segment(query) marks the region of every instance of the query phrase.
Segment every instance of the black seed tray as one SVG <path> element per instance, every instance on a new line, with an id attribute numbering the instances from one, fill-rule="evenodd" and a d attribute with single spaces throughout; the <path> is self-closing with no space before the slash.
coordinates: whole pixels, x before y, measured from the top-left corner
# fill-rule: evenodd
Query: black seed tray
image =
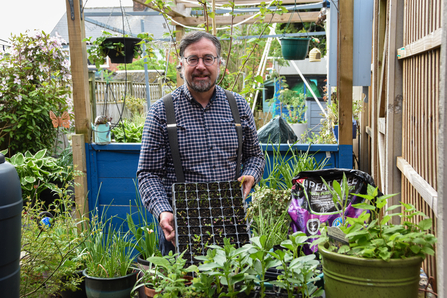
<path id="1" fill-rule="evenodd" d="M 232 181 L 204 183 L 175 183 L 172 188 L 173 190 L 173 207 L 175 218 L 176 242 L 176 252 L 180 253 L 187 250 L 184 256 L 190 264 L 196 264 L 199 262 L 193 256 L 206 254 L 207 246 L 212 244 L 223 245 L 224 243 L 223 238 L 229 238 L 231 243 L 237 248 L 249 243 L 250 234 L 246 217 L 246 210 L 247 206 L 242 197 L 242 189 L 239 181 L 234 180 Z"/>

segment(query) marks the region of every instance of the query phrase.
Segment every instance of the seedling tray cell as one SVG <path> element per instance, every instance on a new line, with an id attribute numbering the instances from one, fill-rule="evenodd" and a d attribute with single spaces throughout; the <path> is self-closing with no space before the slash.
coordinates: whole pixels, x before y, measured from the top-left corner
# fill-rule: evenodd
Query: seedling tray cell
<path id="1" fill-rule="evenodd" d="M 187 250 L 184 256 L 190 264 L 198 264 L 193 256 L 206 254 L 207 246 L 212 244 L 223 245 L 223 239 L 227 238 L 238 248 L 249 242 L 250 234 L 248 227 L 248 223 L 245 218 L 246 212 L 246 206 L 242 198 L 242 191 L 240 182 L 234 181 L 215 182 L 205 183 L 177 183 L 173 185 L 173 206 L 175 217 L 176 241 L 176 250 L 180 253 Z"/>

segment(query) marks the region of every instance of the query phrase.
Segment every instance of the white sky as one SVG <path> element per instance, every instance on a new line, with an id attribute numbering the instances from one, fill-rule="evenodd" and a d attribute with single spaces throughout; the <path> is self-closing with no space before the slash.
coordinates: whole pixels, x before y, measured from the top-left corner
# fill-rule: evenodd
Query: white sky
<path id="1" fill-rule="evenodd" d="M 9 40 L 11 33 L 15 35 L 23 33 L 28 29 L 40 29 L 48 33 L 50 33 L 66 11 L 66 4 L 67 0 L 23 0 L 19 1 L 13 0 L 0 0 L 0 39 L 5 40 Z M 121 2 L 121 6 L 133 6 L 133 0 L 82 0 L 86 7 L 119 7 Z"/>

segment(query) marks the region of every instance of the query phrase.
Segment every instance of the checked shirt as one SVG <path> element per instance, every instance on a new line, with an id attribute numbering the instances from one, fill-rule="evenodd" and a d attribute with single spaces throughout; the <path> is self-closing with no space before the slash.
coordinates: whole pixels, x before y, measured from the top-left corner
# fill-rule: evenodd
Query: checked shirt
<path id="1" fill-rule="evenodd" d="M 179 151 L 185 178 L 185 182 L 200 182 L 227 181 L 235 179 L 238 141 L 233 116 L 224 89 L 218 86 L 209 104 L 204 108 L 193 99 L 185 84 L 175 90 L 172 94 L 177 125 Z M 165 211 L 172 212 L 171 202 L 172 184 L 176 182 L 176 178 L 168 136 L 166 124 L 166 114 L 164 105 L 162 100 L 158 100 L 149 110 L 145 123 L 137 173 L 141 198 L 146 208 L 158 219 L 160 214 Z M 257 183 L 260 180 L 264 170 L 264 156 L 260 148 L 253 116 L 245 99 L 238 94 L 234 93 L 240 115 L 243 132 L 242 163 L 242 175 L 252 175 Z"/>

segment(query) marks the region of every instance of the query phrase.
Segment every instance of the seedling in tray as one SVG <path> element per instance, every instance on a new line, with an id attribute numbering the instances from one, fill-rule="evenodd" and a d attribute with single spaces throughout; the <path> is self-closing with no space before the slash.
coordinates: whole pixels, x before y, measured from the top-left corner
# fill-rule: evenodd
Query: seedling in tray
<path id="1" fill-rule="evenodd" d="M 177 248 L 181 253 L 180 248 L 184 248 L 188 247 L 190 253 L 184 254 L 190 264 L 199 262 L 194 259 L 194 256 L 206 254 L 207 246 L 212 244 L 223 245 L 223 238 L 228 238 L 231 244 L 234 244 L 238 248 L 249 242 L 250 236 L 247 222 L 245 218 L 246 212 L 246 207 L 242 198 L 242 191 L 240 182 L 234 181 L 204 183 L 177 183 L 173 185 L 173 205 L 175 217 L 176 238 Z"/>

